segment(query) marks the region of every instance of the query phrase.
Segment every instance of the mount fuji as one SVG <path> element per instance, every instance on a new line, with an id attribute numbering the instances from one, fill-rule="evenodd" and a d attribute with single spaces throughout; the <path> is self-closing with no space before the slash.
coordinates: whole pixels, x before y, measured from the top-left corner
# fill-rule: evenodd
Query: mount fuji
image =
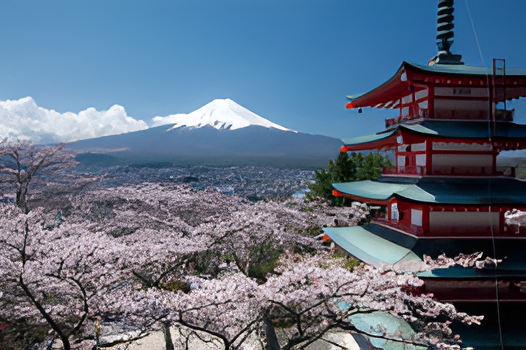
<path id="1" fill-rule="evenodd" d="M 211 126 L 216 129 L 225 129 L 234 130 L 254 125 L 286 131 L 291 131 L 260 116 L 243 107 L 230 99 L 217 99 L 189 114 L 181 114 L 171 115 L 167 117 L 157 117 L 153 118 L 154 124 L 172 124 L 171 130 L 181 127 L 198 127 Z"/>
<path id="2" fill-rule="evenodd" d="M 181 114 L 153 118 L 154 125 L 162 125 L 139 131 L 78 141 L 66 145 L 78 153 L 77 159 L 86 164 L 100 165 L 125 164 L 148 166 L 158 164 L 181 166 L 205 165 L 210 166 L 240 166 L 247 165 L 304 168 L 317 168 L 326 166 L 328 160 L 337 156 L 342 143 L 339 139 L 293 131 L 270 121 L 252 112 L 229 99 L 213 101 L 189 114 Z"/>

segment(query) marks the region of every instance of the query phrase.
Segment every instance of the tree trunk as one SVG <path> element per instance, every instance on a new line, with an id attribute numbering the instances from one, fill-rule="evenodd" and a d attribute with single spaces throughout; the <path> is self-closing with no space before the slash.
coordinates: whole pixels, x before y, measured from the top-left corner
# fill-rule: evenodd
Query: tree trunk
<path id="1" fill-rule="evenodd" d="M 277 337 L 274 326 L 268 314 L 265 314 L 264 318 L 265 328 L 265 335 L 267 343 L 267 350 L 281 350 L 281 348 L 277 339 Z"/>
<path id="2" fill-rule="evenodd" d="M 166 350 L 174 350 L 174 348 L 170 331 L 170 324 L 166 322 L 163 322 L 162 325 L 162 331 L 164 335 L 165 340 L 165 344 Z"/>
<path id="3" fill-rule="evenodd" d="M 20 285 L 22 288 L 26 296 L 28 297 L 38 310 L 50 326 L 57 334 L 62 341 L 64 350 L 70 350 L 71 346 L 69 342 L 68 335 L 66 335 L 58 325 L 45 310 L 43 306 L 36 300 L 26 285 L 23 280 L 22 275 L 20 275 L 19 278 Z"/>

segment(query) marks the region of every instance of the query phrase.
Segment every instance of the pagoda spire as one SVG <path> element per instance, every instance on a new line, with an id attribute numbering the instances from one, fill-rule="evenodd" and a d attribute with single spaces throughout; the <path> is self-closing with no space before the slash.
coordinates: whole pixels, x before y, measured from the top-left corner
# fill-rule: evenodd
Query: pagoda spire
<path id="1" fill-rule="evenodd" d="M 453 22 L 454 18 L 453 11 L 454 13 L 454 0 L 438 0 L 437 23 L 437 28 L 436 43 L 438 47 L 438 53 L 429 63 L 429 65 L 440 64 L 463 64 L 461 55 L 451 54 L 450 48 L 454 41 L 454 26 Z"/>
<path id="2" fill-rule="evenodd" d="M 454 0 L 438 0 L 437 25 L 437 32 L 436 41 L 439 51 L 440 52 L 444 52 L 451 55 L 450 48 L 454 41 L 454 32 L 453 30 L 454 26 L 453 22 L 454 18 L 453 14 L 454 10 Z"/>

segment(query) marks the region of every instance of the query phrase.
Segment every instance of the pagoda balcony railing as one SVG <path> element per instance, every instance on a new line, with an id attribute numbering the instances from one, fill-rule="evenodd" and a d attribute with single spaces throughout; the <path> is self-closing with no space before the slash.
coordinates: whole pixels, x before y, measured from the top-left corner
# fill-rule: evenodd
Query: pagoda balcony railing
<path id="1" fill-rule="evenodd" d="M 403 115 L 393 118 L 385 119 L 385 125 L 386 129 L 407 121 L 419 121 L 425 119 L 431 118 L 446 119 L 451 119 L 455 120 L 460 118 L 447 117 L 439 115 L 430 117 L 428 111 L 424 109 L 418 110 L 418 114 L 412 115 Z M 510 110 L 500 109 L 495 110 L 494 119 L 495 121 L 506 122 L 513 122 L 515 109 Z M 487 113 L 482 116 L 470 117 L 472 118 L 466 117 L 464 119 L 488 120 L 488 115 Z"/>
<path id="2" fill-rule="evenodd" d="M 391 168 L 383 167 L 383 169 L 382 173 L 388 175 L 395 175 L 399 174 L 408 175 L 426 175 L 426 167 L 424 166 L 398 166 L 398 168 L 395 167 Z"/>
<path id="3" fill-rule="evenodd" d="M 489 225 L 487 226 L 473 227 L 469 229 L 456 227 L 443 227 L 435 229 L 430 228 L 430 232 L 425 233 L 423 226 L 410 225 L 404 224 L 400 221 L 390 220 L 384 217 L 376 217 L 371 221 L 374 223 L 389 227 L 417 236 L 454 236 L 477 237 L 490 237 L 494 235 L 501 237 L 526 237 L 526 226 L 510 225 L 504 225 L 502 231 L 498 228 L 492 229 Z"/>
<path id="4" fill-rule="evenodd" d="M 428 117 L 428 111 L 424 109 L 420 109 L 416 115 L 405 115 L 399 116 L 395 118 L 390 118 L 385 120 L 385 127 L 388 128 L 396 125 L 400 123 L 401 122 L 409 121 L 413 121 L 425 119 Z"/>
<path id="5" fill-rule="evenodd" d="M 452 175 L 473 176 L 489 176 L 494 175 L 492 167 L 488 166 L 433 166 L 432 171 L 432 175 Z"/>
<path id="6" fill-rule="evenodd" d="M 390 118 L 385 120 L 385 127 L 388 128 L 394 126 L 398 124 L 400 120 L 400 117 L 396 117 L 398 118 Z"/>
<path id="7" fill-rule="evenodd" d="M 408 233 L 415 235 L 420 236 L 424 234 L 423 227 L 414 225 L 406 225 L 398 221 L 389 220 L 383 217 L 377 217 L 371 222 L 378 224 L 394 228 L 402 231 Z"/>
<path id="8" fill-rule="evenodd" d="M 391 168 L 383 167 L 382 174 L 387 175 L 410 175 L 423 176 L 427 175 L 444 176 L 495 176 L 515 177 L 515 172 L 513 168 L 507 169 L 507 171 L 501 171 L 493 172 L 492 167 L 486 166 L 434 166 L 431 172 L 428 172 L 426 166 L 400 166 Z"/>
<path id="9" fill-rule="evenodd" d="M 504 224 L 500 230 L 498 227 L 492 229 L 489 225 L 485 226 L 473 227 L 469 229 L 454 227 L 442 227 L 439 229 L 435 229 L 431 228 L 431 233 L 424 234 L 424 228 L 420 226 L 403 224 L 401 221 L 395 220 L 389 220 L 385 212 L 377 212 L 374 218 L 372 219 L 372 223 L 394 228 L 413 235 L 420 236 L 436 235 L 439 236 L 458 236 L 473 237 L 475 236 L 490 237 L 494 235 L 501 237 L 526 237 L 526 225 L 510 225 Z"/>

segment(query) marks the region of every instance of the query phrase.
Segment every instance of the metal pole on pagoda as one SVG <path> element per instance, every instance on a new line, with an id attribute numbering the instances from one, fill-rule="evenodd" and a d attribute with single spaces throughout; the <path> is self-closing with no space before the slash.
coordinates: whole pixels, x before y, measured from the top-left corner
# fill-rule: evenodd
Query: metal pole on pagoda
<path id="1" fill-rule="evenodd" d="M 440 64 L 464 64 L 461 60 L 462 56 L 451 53 L 450 48 L 454 41 L 454 22 L 453 24 L 454 16 L 453 14 L 454 10 L 454 0 L 438 0 L 437 23 L 437 28 L 436 43 L 438 47 L 438 53 L 429 63 L 429 65 Z"/>

